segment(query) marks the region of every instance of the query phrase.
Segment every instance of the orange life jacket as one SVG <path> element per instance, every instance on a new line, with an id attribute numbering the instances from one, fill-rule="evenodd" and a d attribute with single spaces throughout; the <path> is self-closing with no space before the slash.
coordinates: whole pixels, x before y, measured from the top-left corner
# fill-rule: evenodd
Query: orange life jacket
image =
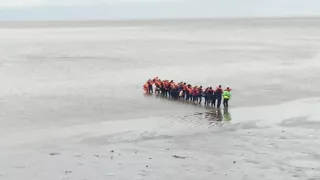
<path id="1" fill-rule="evenodd" d="M 160 87 L 161 85 L 160 81 L 156 81 L 155 83 L 156 87 Z"/>
<path id="2" fill-rule="evenodd" d="M 167 89 L 168 89 L 169 84 L 166 80 L 163 84 L 164 84 L 164 88 Z"/>

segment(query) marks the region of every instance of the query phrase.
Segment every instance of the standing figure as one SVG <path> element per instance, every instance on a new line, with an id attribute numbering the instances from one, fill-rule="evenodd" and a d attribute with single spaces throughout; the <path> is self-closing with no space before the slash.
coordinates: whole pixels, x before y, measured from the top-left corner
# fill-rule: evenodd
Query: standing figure
<path id="1" fill-rule="evenodd" d="M 226 90 L 225 88 L 225 91 L 223 93 L 223 104 L 225 108 L 228 108 L 228 101 L 230 100 L 231 96 L 231 91 L 230 93 L 231 90 L 228 86 Z"/>
<path id="2" fill-rule="evenodd" d="M 152 92 L 153 94 L 153 82 L 150 78 L 148 81 L 148 87 L 150 95 Z"/>
<path id="3" fill-rule="evenodd" d="M 221 103 L 222 99 L 223 89 L 222 91 L 221 85 L 219 85 L 216 90 L 214 94 L 214 96 L 217 102 L 217 108 L 220 108 Z"/>
<path id="4" fill-rule="evenodd" d="M 207 104 L 209 107 L 210 103 L 212 103 L 213 99 L 214 91 L 211 86 L 210 88 L 209 86 L 209 89 L 207 91 Z"/>
<path id="5" fill-rule="evenodd" d="M 198 99 L 200 105 L 202 101 L 203 91 L 202 87 L 201 85 L 198 89 L 198 94 L 199 92 L 198 97 Z"/>

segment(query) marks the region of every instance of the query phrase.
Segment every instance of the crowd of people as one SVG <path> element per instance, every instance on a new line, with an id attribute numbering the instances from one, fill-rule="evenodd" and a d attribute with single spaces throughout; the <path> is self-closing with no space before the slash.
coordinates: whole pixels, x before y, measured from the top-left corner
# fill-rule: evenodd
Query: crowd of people
<path id="1" fill-rule="evenodd" d="M 220 108 L 223 99 L 223 104 L 225 108 L 228 108 L 229 101 L 231 97 L 231 87 L 227 87 L 224 91 L 221 85 L 215 88 L 209 87 L 204 88 L 201 86 L 193 86 L 184 82 L 177 82 L 166 80 L 162 80 L 157 77 L 153 78 L 155 79 L 150 79 L 144 84 L 143 88 L 146 93 L 150 94 L 154 93 L 160 96 L 167 97 L 175 99 L 179 99 L 201 104 L 204 98 L 204 105 L 208 106 Z"/>

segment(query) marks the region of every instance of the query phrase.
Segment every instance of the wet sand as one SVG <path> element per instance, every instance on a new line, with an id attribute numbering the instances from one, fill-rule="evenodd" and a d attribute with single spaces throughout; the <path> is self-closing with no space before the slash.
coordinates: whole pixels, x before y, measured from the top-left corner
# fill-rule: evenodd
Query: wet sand
<path id="1" fill-rule="evenodd" d="M 282 179 L 319 179 L 320 175 L 318 162 L 320 102 L 319 95 L 319 62 L 320 34 L 318 30 L 319 20 L 309 24 L 303 23 L 304 27 L 298 26 L 300 18 L 294 24 L 277 26 L 280 22 L 255 25 L 247 22 L 220 24 L 218 28 L 212 28 L 215 21 L 209 20 L 201 23 L 194 29 L 192 20 L 176 25 L 163 23 L 157 26 L 92 26 L 57 28 L 0 29 L 1 46 L 0 81 L 2 85 L 0 92 L 0 179 L 12 180 L 21 179 L 96 179 L 226 179 L 254 180 L 259 179 L 275 180 Z M 186 103 L 143 95 L 142 86 L 147 79 L 154 76 L 169 79 L 181 80 L 204 86 L 229 85 L 234 89 L 229 111 L 210 109 Z"/>
<path id="2" fill-rule="evenodd" d="M 247 108 L 238 108 L 229 110 L 229 115 L 232 120 L 225 118 L 225 111 L 218 112 L 214 111 L 207 114 L 191 114 L 184 116 L 176 116 L 157 118 L 143 118 L 118 121 L 110 121 L 93 123 L 69 127 L 50 128 L 24 131 L 1 137 L 1 177 L 7 179 L 18 179 L 22 177 L 28 179 L 145 179 L 163 179 L 167 178 L 180 179 L 209 179 L 213 178 L 226 179 L 242 179 L 253 180 L 258 178 L 267 179 L 319 179 L 320 171 L 318 148 L 319 136 L 320 98 L 295 101 L 274 106 L 270 106 Z"/>

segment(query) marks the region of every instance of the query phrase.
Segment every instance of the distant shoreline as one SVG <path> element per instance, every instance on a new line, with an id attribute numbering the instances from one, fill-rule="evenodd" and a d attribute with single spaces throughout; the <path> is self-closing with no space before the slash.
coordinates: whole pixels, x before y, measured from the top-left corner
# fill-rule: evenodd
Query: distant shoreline
<path id="1" fill-rule="evenodd" d="M 42 27 L 77 27 L 85 25 L 86 26 L 128 26 L 133 25 L 137 26 L 152 25 L 162 25 L 176 23 L 193 23 L 197 22 L 198 23 L 204 22 L 227 23 L 244 23 L 248 22 L 253 23 L 275 23 L 277 24 L 285 22 L 288 23 L 294 23 L 299 21 L 300 24 L 302 20 L 316 22 L 320 23 L 320 16 L 299 16 L 297 17 L 257 17 L 225 18 L 179 18 L 173 19 L 175 18 L 169 19 L 128 19 L 108 20 L 110 19 L 103 20 L 99 19 L 95 20 L 94 19 L 90 20 L 54 20 L 42 21 L 38 20 L 30 21 L 32 20 L 22 21 L 0 21 L 0 28 L 19 28 Z"/>

